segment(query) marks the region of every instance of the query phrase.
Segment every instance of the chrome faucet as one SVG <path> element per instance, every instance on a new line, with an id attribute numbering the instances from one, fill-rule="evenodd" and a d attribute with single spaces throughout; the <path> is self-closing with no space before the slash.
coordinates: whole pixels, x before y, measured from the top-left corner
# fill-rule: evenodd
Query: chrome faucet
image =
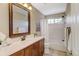
<path id="1" fill-rule="evenodd" d="M 21 41 L 24 41 L 26 36 L 25 35 L 21 37 Z"/>
<path id="2" fill-rule="evenodd" d="M 34 33 L 34 39 L 37 35 L 37 33 Z"/>

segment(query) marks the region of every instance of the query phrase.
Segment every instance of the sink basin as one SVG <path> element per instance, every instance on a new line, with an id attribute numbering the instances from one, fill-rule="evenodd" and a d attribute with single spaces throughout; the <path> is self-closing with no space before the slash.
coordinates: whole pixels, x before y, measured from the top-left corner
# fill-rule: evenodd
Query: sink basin
<path id="1" fill-rule="evenodd" d="M 9 47 L 14 45 L 17 44 L 19 45 L 19 43 L 23 43 L 22 44 L 26 42 L 30 42 L 35 41 L 33 40 L 38 40 L 39 38 L 39 36 L 35 36 L 34 38 L 34 35 L 30 35 L 26 36 L 26 37 L 24 41 L 23 40 L 22 42 L 20 37 L 16 38 L 6 38 L 8 39 L 1 44 L 3 45 L 0 45 L 0 49 L 2 47 Z M 38 39 L 37 39 L 37 38 L 38 38 Z"/>
<path id="2" fill-rule="evenodd" d="M 16 42 L 20 41 L 20 38 L 7 38 L 6 41 L 2 42 L 2 46 L 1 44 L 0 47 L 6 47 L 11 45 L 15 43 Z"/>

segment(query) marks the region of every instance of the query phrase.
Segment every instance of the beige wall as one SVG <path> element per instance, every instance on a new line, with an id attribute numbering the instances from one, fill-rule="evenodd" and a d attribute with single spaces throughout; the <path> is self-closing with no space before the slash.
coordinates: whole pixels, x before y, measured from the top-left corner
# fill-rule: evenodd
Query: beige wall
<path id="1" fill-rule="evenodd" d="M 0 2 L 0 32 L 2 32 L 6 34 L 8 37 L 9 33 L 9 19 L 8 8 L 8 4 L 1 4 Z M 32 11 L 31 12 L 31 33 L 35 33 L 36 31 L 36 22 L 39 22 L 44 16 L 37 10 L 33 7 Z"/>
<path id="2" fill-rule="evenodd" d="M 0 32 L 2 32 L 6 34 L 7 36 L 9 33 L 9 21 L 8 8 L 8 4 L 1 4 L 0 2 Z"/>
<path id="3" fill-rule="evenodd" d="M 36 33 L 36 23 L 39 23 L 40 21 L 40 20 L 44 19 L 44 15 L 39 12 L 38 10 L 33 7 L 32 11 L 31 12 L 31 33 Z"/>

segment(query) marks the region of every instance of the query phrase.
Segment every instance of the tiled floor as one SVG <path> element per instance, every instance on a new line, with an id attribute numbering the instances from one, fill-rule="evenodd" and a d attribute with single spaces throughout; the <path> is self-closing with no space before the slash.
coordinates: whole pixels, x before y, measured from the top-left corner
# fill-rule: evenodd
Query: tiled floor
<path id="1" fill-rule="evenodd" d="M 62 51 L 51 49 L 50 49 L 46 51 L 44 55 L 45 56 L 66 56 L 66 53 Z"/>

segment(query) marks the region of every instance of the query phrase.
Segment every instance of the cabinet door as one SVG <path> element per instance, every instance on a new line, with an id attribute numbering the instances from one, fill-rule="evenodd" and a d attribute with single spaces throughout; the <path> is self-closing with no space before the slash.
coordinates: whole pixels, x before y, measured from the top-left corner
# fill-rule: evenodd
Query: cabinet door
<path id="1" fill-rule="evenodd" d="M 12 56 L 24 56 L 24 50 L 25 49 L 21 50 L 11 55 Z"/>
<path id="2" fill-rule="evenodd" d="M 37 42 L 33 44 L 32 55 L 35 56 L 39 56 L 39 42 Z"/>
<path id="3" fill-rule="evenodd" d="M 32 45 L 24 49 L 25 51 L 25 56 L 32 56 L 32 52 L 33 46 Z"/>
<path id="4" fill-rule="evenodd" d="M 41 57 L 44 53 L 44 39 L 40 41 L 39 44 L 39 54 Z"/>

